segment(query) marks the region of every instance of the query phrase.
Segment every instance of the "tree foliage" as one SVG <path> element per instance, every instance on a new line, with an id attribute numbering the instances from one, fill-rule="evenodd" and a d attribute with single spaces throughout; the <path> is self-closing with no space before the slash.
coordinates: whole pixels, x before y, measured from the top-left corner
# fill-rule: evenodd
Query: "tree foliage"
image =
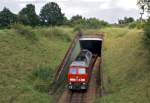
<path id="1" fill-rule="evenodd" d="M 13 14 L 9 9 L 4 7 L 4 8 L 0 13 L 0 27 L 6 27 L 13 23 L 17 22 L 17 15 Z"/>
<path id="2" fill-rule="evenodd" d="M 124 17 L 123 21 L 122 19 L 118 20 L 118 23 L 121 24 L 127 24 L 131 23 L 135 21 L 134 18 L 130 17 Z"/>
<path id="3" fill-rule="evenodd" d="M 85 19 L 80 15 L 75 15 L 74 17 L 73 15 L 70 21 L 73 22 L 71 23 L 79 21 L 83 19 Z"/>
<path id="4" fill-rule="evenodd" d="M 103 27 L 108 26 L 108 23 L 102 20 L 100 20 L 96 18 L 91 18 L 87 19 L 79 15 L 75 15 L 77 16 L 73 16 L 70 21 L 70 25 L 76 28 L 75 29 L 75 30 L 86 29 L 99 29 Z"/>
<path id="5" fill-rule="evenodd" d="M 108 25 L 108 23 L 104 21 L 100 20 L 96 18 L 88 18 L 90 19 L 85 18 L 80 15 L 77 15 L 73 16 L 69 21 L 61 11 L 61 9 L 57 3 L 53 2 L 50 2 L 48 3 L 42 7 L 41 12 L 40 10 L 40 15 L 37 15 L 35 11 L 35 6 L 32 4 L 27 4 L 18 14 L 18 15 L 13 14 L 9 9 L 5 8 L 0 13 L 0 27 L 8 26 L 13 23 L 19 24 L 20 23 L 25 25 L 29 25 L 34 27 L 35 26 L 42 25 L 49 26 L 62 25 L 66 25 L 74 27 L 89 28 L 93 29 L 98 28 L 104 27 L 104 26 Z M 128 20 L 131 21 L 133 20 Z"/>
<path id="6" fill-rule="evenodd" d="M 142 11 L 144 12 L 145 11 L 149 13 L 150 13 L 150 0 L 137 0 L 137 4 Z"/>
<path id="7" fill-rule="evenodd" d="M 40 19 L 42 24 L 45 25 L 59 25 L 63 24 L 64 20 L 64 15 L 61 11 L 61 9 L 57 3 L 53 2 L 50 2 L 48 3 L 44 6 L 43 7 L 40 12 Z"/>
<path id="8" fill-rule="evenodd" d="M 33 4 L 29 4 L 27 5 L 26 6 L 26 7 L 22 9 L 19 13 L 19 21 L 24 24 L 27 25 L 35 26 L 39 24 L 39 18 L 36 14 L 35 10 L 35 6 Z"/>
<path id="9" fill-rule="evenodd" d="M 102 20 L 100 20 L 96 18 L 90 18 L 86 20 L 87 24 L 86 22 L 87 26 L 87 28 L 98 29 L 104 27 L 108 25 L 108 23 Z"/>
<path id="10" fill-rule="evenodd" d="M 86 24 L 86 19 L 84 18 L 80 15 L 74 15 L 76 16 L 72 16 L 69 23 L 70 26 L 73 26 Z"/>

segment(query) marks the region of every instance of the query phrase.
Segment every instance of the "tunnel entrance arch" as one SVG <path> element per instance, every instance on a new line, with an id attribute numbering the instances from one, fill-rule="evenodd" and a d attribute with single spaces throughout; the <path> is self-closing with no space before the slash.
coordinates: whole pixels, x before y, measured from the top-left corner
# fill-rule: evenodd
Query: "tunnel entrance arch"
<path id="1" fill-rule="evenodd" d="M 102 38 L 94 37 L 82 37 L 79 39 L 81 51 L 83 49 L 86 49 L 92 52 L 92 53 L 97 55 L 101 57 L 102 41 Z"/>

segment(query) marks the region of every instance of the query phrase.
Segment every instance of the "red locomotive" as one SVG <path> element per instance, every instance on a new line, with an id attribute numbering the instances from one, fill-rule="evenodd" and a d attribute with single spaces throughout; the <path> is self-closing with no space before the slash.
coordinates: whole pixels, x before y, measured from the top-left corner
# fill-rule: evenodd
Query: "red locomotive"
<path id="1" fill-rule="evenodd" d="M 88 86 L 88 82 L 90 78 L 89 69 L 92 57 L 92 53 L 88 50 L 84 50 L 86 49 L 82 50 L 81 50 L 79 54 L 76 58 L 74 62 L 72 62 L 69 68 L 68 77 L 68 88 L 72 90 L 86 90 Z"/>

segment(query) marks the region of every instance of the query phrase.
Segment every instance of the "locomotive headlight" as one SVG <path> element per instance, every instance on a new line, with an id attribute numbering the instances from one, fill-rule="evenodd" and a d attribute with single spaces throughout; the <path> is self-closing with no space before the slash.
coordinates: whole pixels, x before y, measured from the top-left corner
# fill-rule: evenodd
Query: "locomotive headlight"
<path id="1" fill-rule="evenodd" d="M 75 78 L 70 78 L 70 81 L 75 81 Z"/>
<path id="2" fill-rule="evenodd" d="M 81 81 L 85 81 L 85 79 L 81 79 Z"/>
<path id="3" fill-rule="evenodd" d="M 86 83 L 83 83 L 84 86 Z"/>

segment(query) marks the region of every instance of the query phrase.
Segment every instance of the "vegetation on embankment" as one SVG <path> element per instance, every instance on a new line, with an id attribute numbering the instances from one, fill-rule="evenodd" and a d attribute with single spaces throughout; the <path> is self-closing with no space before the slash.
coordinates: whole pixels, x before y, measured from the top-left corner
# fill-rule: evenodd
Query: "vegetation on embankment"
<path id="1" fill-rule="evenodd" d="M 149 68 L 150 70 L 150 65 L 148 57 L 149 57 L 149 53 L 147 49 L 145 48 L 143 40 L 144 36 L 142 30 L 133 29 L 121 28 L 108 28 L 101 30 L 106 33 L 105 35 L 103 51 L 103 57 L 104 61 L 103 61 L 104 81 L 105 93 L 103 97 L 96 100 L 95 103 L 149 103 L 150 99 L 150 73 Z"/>
<path id="2" fill-rule="evenodd" d="M 0 30 L 0 79 L 0 102 L 5 103 L 47 103 L 51 102 L 52 103 L 56 100 L 57 96 L 49 96 L 47 91 L 51 89 L 51 83 L 55 69 L 60 62 L 65 53 L 72 38 L 74 33 L 72 28 L 58 27 L 47 27 L 43 28 L 39 27 L 33 28 L 16 24 L 10 27 L 13 29 L 9 29 Z M 145 48 L 143 40 L 143 34 L 142 30 L 123 28 L 102 28 L 104 29 L 90 30 L 83 30 L 87 33 L 91 34 L 94 32 L 96 33 L 101 31 L 105 32 L 104 44 L 103 51 L 104 65 L 103 63 L 104 76 L 105 96 L 96 100 L 96 103 L 102 102 L 103 103 L 149 103 L 150 99 L 150 82 L 150 74 L 149 70 L 150 66 L 148 59 L 148 50 Z"/>
<path id="3" fill-rule="evenodd" d="M 13 28 L 8 30 L 9 29 L 0 30 L 0 84 L 0 103 L 53 103 L 55 99 L 54 95 L 53 97 L 48 95 L 48 90 L 50 90 L 52 80 L 55 69 L 58 65 L 62 59 L 68 47 L 73 36 L 69 35 L 72 34 L 72 29 L 66 28 L 56 27 L 50 28 L 37 28 L 25 27 L 21 25 L 16 25 L 11 27 Z"/>
<path id="4" fill-rule="evenodd" d="M 146 47 L 146 49 L 147 47 L 150 52 L 150 17 L 145 24 L 144 29 L 144 43 Z"/>

